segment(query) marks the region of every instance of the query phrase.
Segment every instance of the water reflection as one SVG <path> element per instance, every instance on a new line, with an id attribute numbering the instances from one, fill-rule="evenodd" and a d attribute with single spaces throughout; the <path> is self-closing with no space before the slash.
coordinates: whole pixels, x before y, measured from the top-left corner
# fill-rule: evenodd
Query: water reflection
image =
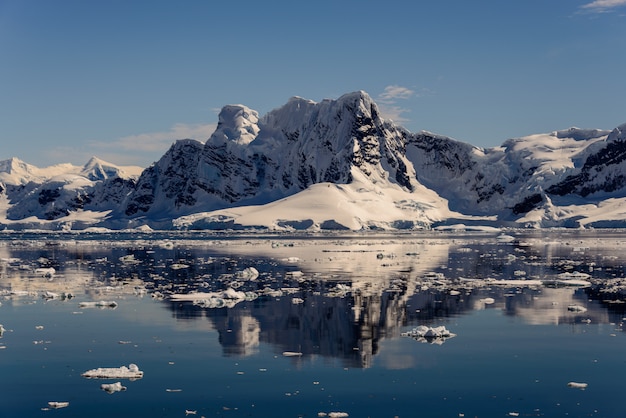
<path id="1" fill-rule="evenodd" d="M 624 313 L 624 238 L 621 234 L 587 235 L 578 232 L 558 235 L 519 234 L 507 240 L 497 236 L 442 235 L 397 237 L 307 238 L 266 237 L 231 240 L 185 236 L 117 236 L 113 239 L 100 237 L 46 240 L 22 237 L 0 241 L 0 292 L 11 304 L 28 303 L 36 298 L 64 298 L 77 301 L 117 300 L 148 296 L 168 308 L 177 322 L 204 321 L 209 329 L 217 331 L 224 356 L 246 356 L 256 353 L 262 343 L 270 344 L 277 355 L 283 352 L 301 353 L 297 361 L 315 356 L 339 359 L 347 367 L 370 367 L 383 339 L 399 337 L 404 329 L 417 325 L 439 325 L 450 318 L 481 309 L 500 309 L 507 315 L 520 317 L 530 324 L 544 325 L 613 323 L 620 327 Z M 192 294 L 196 292 L 224 297 L 224 307 L 208 308 L 197 300 L 182 301 L 170 299 L 173 294 Z M 251 266 L 258 272 L 258 277 L 247 273 Z"/>

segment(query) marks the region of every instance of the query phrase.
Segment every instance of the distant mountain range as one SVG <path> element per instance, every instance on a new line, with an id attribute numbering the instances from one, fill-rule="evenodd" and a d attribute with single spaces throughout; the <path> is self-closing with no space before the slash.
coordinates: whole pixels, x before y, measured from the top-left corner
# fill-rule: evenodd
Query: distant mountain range
<path id="1" fill-rule="evenodd" d="M 41 169 L 14 158 L 0 162 L 0 229 L 73 229 L 100 228 L 309 230 L 380 230 L 461 227 L 626 227 L 626 123 L 610 131 L 574 128 L 507 140 L 499 147 L 484 149 L 425 131 L 414 133 L 381 118 L 377 106 L 365 92 L 360 91 L 317 103 L 296 97 L 260 118 L 257 112 L 242 105 L 226 105 L 220 112 L 217 129 L 205 143 L 191 139 L 177 140 L 158 162 L 146 168 L 116 166 L 93 157 L 84 167 L 63 164 Z"/>

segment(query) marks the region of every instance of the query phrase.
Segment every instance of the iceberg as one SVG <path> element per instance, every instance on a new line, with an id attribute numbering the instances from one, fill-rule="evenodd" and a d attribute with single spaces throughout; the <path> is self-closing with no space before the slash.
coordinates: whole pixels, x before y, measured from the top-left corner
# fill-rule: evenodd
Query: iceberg
<path id="1" fill-rule="evenodd" d="M 80 302 L 79 305 L 80 308 L 96 308 L 94 307 L 103 308 L 110 308 L 114 309 L 118 306 L 117 302 L 113 301 L 100 301 L 88 302 L 84 301 L 86 302 Z"/>
<path id="2" fill-rule="evenodd" d="M 447 339 L 452 338 L 457 335 L 452 333 L 444 326 L 432 327 L 421 325 L 416 327 L 409 331 L 401 333 L 402 336 L 406 336 L 411 337 L 417 340 L 422 342 L 441 343 Z"/>
<path id="3" fill-rule="evenodd" d="M 49 401 L 48 404 L 49 407 L 55 409 L 64 408 L 68 406 L 69 406 L 69 402 L 65 401 Z"/>
<path id="4" fill-rule="evenodd" d="M 116 368 L 98 368 L 89 370 L 81 374 L 82 377 L 95 379 L 99 378 L 106 379 L 119 378 L 132 379 L 130 380 L 141 379 L 143 376 L 144 372 L 139 370 L 137 365 L 132 363 L 127 366 L 123 366 Z"/>
<path id="5" fill-rule="evenodd" d="M 106 392 L 110 394 L 112 394 L 116 392 L 125 391 L 127 388 L 120 383 L 119 381 L 114 383 L 108 384 L 101 384 L 101 389 Z"/>
<path id="6" fill-rule="evenodd" d="M 170 296 L 171 300 L 179 302 L 191 302 L 195 305 L 204 308 L 215 308 L 232 307 L 238 303 L 244 301 L 250 301 L 255 299 L 259 296 L 254 292 L 247 292 L 237 291 L 231 288 L 217 292 L 195 292 L 184 294 L 174 294 Z"/>
<path id="7" fill-rule="evenodd" d="M 579 382 L 575 382 L 571 381 L 572 382 L 568 382 L 567 386 L 573 388 L 579 389 L 583 389 L 587 388 L 588 384 L 586 383 Z"/>

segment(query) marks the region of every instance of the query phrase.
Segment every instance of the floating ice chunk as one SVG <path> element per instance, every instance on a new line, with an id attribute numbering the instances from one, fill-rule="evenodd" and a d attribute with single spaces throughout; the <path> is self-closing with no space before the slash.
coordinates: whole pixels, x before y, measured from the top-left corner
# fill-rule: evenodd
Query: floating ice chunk
<path id="1" fill-rule="evenodd" d="M 108 384 L 101 384 L 101 389 L 106 392 L 110 394 L 112 394 L 116 392 L 124 391 L 128 388 L 124 386 L 119 381 L 114 383 Z"/>
<path id="2" fill-rule="evenodd" d="M 302 356 L 303 354 L 302 352 L 286 351 L 285 350 L 282 354 L 283 356 L 288 357 L 295 357 Z"/>
<path id="3" fill-rule="evenodd" d="M 114 309 L 118 306 L 117 302 L 113 301 L 95 301 L 91 302 L 85 301 L 79 303 L 79 307 L 82 308 L 109 308 Z"/>
<path id="4" fill-rule="evenodd" d="M 0 337 L 2 337 L 2 336 L 6 330 L 3 326 L 4 325 L 0 324 Z"/>
<path id="5" fill-rule="evenodd" d="M 59 297 L 59 294 L 54 292 L 49 291 L 45 291 L 42 295 L 43 298 L 46 299 L 55 299 Z"/>
<path id="6" fill-rule="evenodd" d="M 174 270 L 185 269 L 190 267 L 189 265 L 181 263 L 175 263 L 171 265 L 170 268 Z"/>
<path id="7" fill-rule="evenodd" d="M 48 267 L 50 268 L 38 268 L 35 270 L 35 274 L 40 275 L 40 276 L 49 278 L 53 277 L 56 272 L 56 270 L 52 267 Z"/>
<path id="8" fill-rule="evenodd" d="M 186 294 L 174 294 L 170 296 L 170 299 L 176 301 L 185 301 L 192 302 L 196 305 L 205 308 L 213 308 L 232 307 L 241 301 L 257 299 L 258 295 L 254 292 L 243 292 L 230 288 L 223 291 L 217 292 L 194 292 Z"/>
<path id="9" fill-rule="evenodd" d="M 127 255 L 119 257 L 119 260 L 124 263 L 129 264 L 136 264 L 141 262 L 135 258 L 134 254 L 130 254 L 128 255 Z"/>
<path id="10" fill-rule="evenodd" d="M 451 338 L 457 335 L 452 333 L 444 326 L 432 327 L 421 325 L 407 332 L 404 332 L 400 335 L 411 337 L 423 342 L 435 342 L 439 341 L 442 342 L 446 339 Z"/>
<path id="11" fill-rule="evenodd" d="M 567 310 L 573 312 L 586 312 L 587 310 L 588 309 L 580 305 L 568 305 Z"/>
<path id="12" fill-rule="evenodd" d="M 65 401 L 49 401 L 48 404 L 49 407 L 55 409 L 64 408 L 69 406 L 69 402 Z"/>
<path id="13" fill-rule="evenodd" d="M 509 243 L 515 241 L 515 237 L 508 235 L 504 234 L 500 234 L 496 239 L 497 242 L 502 243 Z"/>
<path id="14" fill-rule="evenodd" d="M 102 368 L 92 369 L 85 372 L 80 375 L 87 378 L 103 378 L 107 379 L 114 378 L 124 378 L 133 380 L 136 379 L 142 379 L 144 372 L 139 370 L 138 365 L 130 363 L 128 367 L 127 366 L 123 366 L 116 368 Z"/>
<path id="15" fill-rule="evenodd" d="M 292 304 L 300 304 L 304 303 L 304 300 L 301 298 L 295 297 L 293 298 L 292 299 Z"/>
<path id="16" fill-rule="evenodd" d="M 579 389 L 583 389 L 587 388 L 588 384 L 586 383 L 579 382 L 575 382 L 571 381 L 572 382 L 568 382 L 567 386 L 573 388 Z"/>
<path id="17" fill-rule="evenodd" d="M 481 299 L 481 302 L 487 305 L 494 304 L 495 302 L 494 298 L 488 297 L 486 298 Z"/>
<path id="18" fill-rule="evenodd" d="M 237 277 L 241 279 L 251 280 L 255 280 L 259 275 L 259 273 L 257 269 L 253 267 L 248 267 L 243 270 L 237 273 Z"/>

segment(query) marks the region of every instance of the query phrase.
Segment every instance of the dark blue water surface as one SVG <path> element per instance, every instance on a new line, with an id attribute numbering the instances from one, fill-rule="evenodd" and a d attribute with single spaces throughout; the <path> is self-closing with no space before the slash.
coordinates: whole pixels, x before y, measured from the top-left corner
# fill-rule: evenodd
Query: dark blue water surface
<path id="1" fill-rule="evenodd" d="M 0 339 L 0 416 L 145 417 L 224 416 L 229 417 L 316 417 L 338 412 L 351 417 L 487 417 L 512 416 L 623 417 L 622 381 L 626 371 L 626 342 L 622 327 L 626 284 L 624 273 L 626 235 L 614 232 L 557 232 L 510 232 L 511 240 L 491 234 L 368 235 L 309 237 L 178 234 L 5 234 L 0 237 L 0 322 L 5 330 Z M 88 369 L 120 366 L 136 363 L 144 373 L 143 379 L 87 379 L 80 375 Z M 172 295 L 202 292 L 215 296 L 227 289 L 249 295 L 239 300 L 224 299 L 221 308 L 172 299 Z M 456 335 L 446 339 L 417 339 L 403 334 L 419 325 L 444 326 Z M 99 385 L 119 381 L 127 390 L 108 395 Z M 81 302 L 114 301 L 116 307 L 81 307 Z M 48 401 L 70 402 L 66 408 L 48 409 Z M 587 383 L 586 389 L 568 387 L 569 382 Z M 257 270 L 258 277 L 249 276 L 249 266 Z"/>

